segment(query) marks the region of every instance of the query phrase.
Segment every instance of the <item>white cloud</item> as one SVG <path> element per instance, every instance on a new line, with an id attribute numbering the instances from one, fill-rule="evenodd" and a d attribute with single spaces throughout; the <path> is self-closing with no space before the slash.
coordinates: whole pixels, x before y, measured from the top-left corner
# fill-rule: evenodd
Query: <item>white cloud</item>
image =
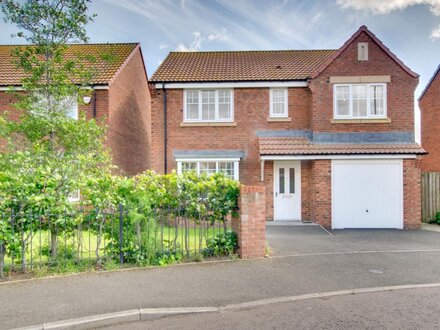
<path id="1" fill-rule="evenodd" d="M 164 49 L 169 48 L 169 45 L 165 43 L 161 43 L 159 46 L 159 49 Z"/>
<path id="2" fill-rule="evenodd" d="M 202 46 L 205 41 L 212 42 L 218 41 L 221 42 L 228 41 L 229 37 L 227 33 L 227 30 L 223 28 L 221 32 L 219 33 L 212 33 L 206 36 L 202 35 L 199 31 L 195 31 L 191 34 L 193 39 L 191 43 L 188 45 L 183 44 L 185 43 L 179 43 L 177 46 L 176 51 L 197 51 L 201 50 Z"/>
<path id="3" fill-rule="evenodd" d="M 213 34 L 209 34 L 207 38 L 207 40 L 212 41 L 227 41 L 230 39 L 226 29 L 224 27 L 220 33 Z"/>
<path id="4" fill-rule="evenodd" d="M 337 3 L 343 8 L 352 8 L 358 10 L 371 10 L 375 14 L 387 14 L 393 11 L 398 10 L 402 10 L 408 7 L 416 5 L 428 5 L 431 11 L 434 15 L 439 16 L 440 14 L 440 0 L 338 0 Z"/>
<path id="5" fill-rule="evenodd" d="M 192 34 L 193 39 L 190 45 L 188 46 L 182 43 L 179 43 L 176 49 L 178 51 L 196 51 L 200 50 L 202 46 L 202 41 L 203 43 L 204 39 L 199 31 L 194 31 Z"/>
<path id="6" fill-rule="evenodd" d="M 436 16 L 440 16 L 440 0 L 373 0 L 338 0 L 337 2 L 341 7 L 346 9 L 351 8 L 357 10 L 370 10 L 373 14 L 384 15 L 396 10 L 403 10 L 409 7 L 417 5 L 425 5 L 429 6 L 431 13 Z M 440 39 L 440 26 L 432 30 L 430 38 L 433 39 Z"/>
<path id="7" fill-rule="evenodd" d="M 440 39 L 440 25 L 436 27 L 431 33 L 431 34 L 430 38 L 434 40 L 436 39 Z"/>

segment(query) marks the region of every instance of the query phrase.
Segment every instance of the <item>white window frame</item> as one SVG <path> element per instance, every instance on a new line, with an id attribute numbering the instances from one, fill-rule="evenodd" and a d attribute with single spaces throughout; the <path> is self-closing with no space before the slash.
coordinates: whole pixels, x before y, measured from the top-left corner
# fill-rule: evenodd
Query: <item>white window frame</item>
<path id="1" fill-rule="evenodd" d="M 333 89 L 333 115 L 334 119 L 368 119 L 383 118 L 387 118 L 387 83 L 363 83 L 361 84 L 334 84 Z M 353 95 L 352 91 L 353 87 L 357 85 L 362 85 L 367 87 L 367 116 L 353 116 Z M 384 109 L 384 113 L 379 115 L 375 114 L 371 114 L 371 107 L 370 100 L 371 102 L 370 87 L 372 86 L 382 86 L 383 88 Z M 337 115 L 337 104 L 336 91 L 338 87 L 349 87 L 349 115 Z"/>
<path id="2" fill-rule="evenodd" d="M 69 112 L 68 110 L 66 114 L 68 116 L 66 117 L 76 120 L 80 119 L 79 118 L 79 104 L 77 99 L 76 96 L 71 96 L 73 97 L 67 97 L 68 101 L 69 102 L 71 102 L 72 108 L 76 110 L 75 114 L 72 117 Z M 70 101 L 68 100 L 70 99 Z"/>
<path id="3" fill-rule="evenodd" d="M 288 89 L 286 88 L 270 88 L 270 117 L 273 118 L 287 118 L 288 116 Z M 274 114 L 273 111 L 273 92 L 276 91 L 280 91 L 278 90 L 284 91 L 284 97 L 285 101 L 284 106 L 284 113 L 282 114 Z"/>
<path id="4" fill-rule="evenodd" d="M 73 203 L 79 202 L 81 198 L 81 194 L 79 189 L 78 188 L 75 192 L 71 193 L 68 197 L 68 202 Z"/>
<path id="5" fill-rule="evenodd" d="M 189 123 L 198 122 L 234 122 L 234 93 L 233 89 L 217 89 L 207 88 L 205 89 L 185 89 L 183 94 L 183 122 L 191 122 Z M 202 91 L 215 91 L 215 118 L 211 120 L 202 120 Z M 226 119 L 219 119 L 219 91 L 229 91 L 230 95 L 230 109 L 231 113 L 230 118 Z M 198 119 L 187 119 L 187 94 L 190 90 L 191 92 L 198 91 Z"/>
<path id="6" fill-rule="evenodd" d="M 178 159 L 177 162 L 177 172 L 178 174 L 182 174 L 182 163 L 187 162 L 192 162 L 197 163 L 196 172 L 199 176 L 200 174 L 200 163 L 205 162 L 209 162 L 216 163 L 216 172 L 214 173 L 219 173 L 219 163 L 226 162 L 230 162 L 234 164 L 234 175 L 233 179 L 237 181 L 239 180 L 239 159 L 235 158 L 219 158 L 213 159 L 209 158 L 205 159 L 199 158 L 195 159 L 191 158 L 193 159 Z"/>

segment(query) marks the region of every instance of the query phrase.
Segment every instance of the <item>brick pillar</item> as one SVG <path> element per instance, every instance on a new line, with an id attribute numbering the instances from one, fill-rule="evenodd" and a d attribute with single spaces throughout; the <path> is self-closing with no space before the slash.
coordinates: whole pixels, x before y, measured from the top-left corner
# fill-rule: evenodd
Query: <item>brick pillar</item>
<path id="1" fill-rule="evenodd" d="M 241 258 L 245 259 L 263 257 L 265 254 L 266 243 L 265 232 L 265 221 L 266 217 L 265 202 L 265 186 L 246 186 L 242 185 L 240 189 L 239 206 L 239 218 L 232 218 L 232 228 L 238 237 L 239 253 Z"/>
<path id="2" fill-rule="evenodd" d="M 311 173 L 312 178 L 311 201 L 311 212 L 312 220 L 326 228 L 330 229 L 332 224 L 331 214 L 332 210 L 331 193 L 331 160 L 314 160 L 312 164 Z"/>
<path id="3" fill-rule="evenodd" d="M 421 195 L 421 158 L 419 155 L 417 159 L 403 159 L 403 176 L 404 212 L 404 229 L 419 229 L 421 225 L 421 220 L 422 216 L 421 211 L 421 202 L 422 204 Z"/>

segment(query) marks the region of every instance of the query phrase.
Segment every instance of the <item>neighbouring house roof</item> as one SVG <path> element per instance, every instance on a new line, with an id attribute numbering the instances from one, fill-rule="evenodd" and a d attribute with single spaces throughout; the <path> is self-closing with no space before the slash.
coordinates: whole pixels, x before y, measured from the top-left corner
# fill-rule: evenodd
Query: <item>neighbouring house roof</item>
<path id="1" fill-rule="evenodd" d="M 440 71 L 440 65 L 439 65 L 426 86 L 419 97 L 418 100 L 419 101 L 423 98 L 425 94 L 428 90 L 433 81 L 435 80 L 437 76 Z"/>
<path id="2" fill-rule="evenodd" d="M 87 65 L 93 66 L 94 71 L 92 80 L 90 83 L 94 85 L 105 85 L 110 83 L 118 73 L 125 65 L 134 53 L 136 49 L 140 47 L 139 43 L 108 43 L 104 44 L 69 44 L 66 53 L 66 58 L 71 58 L 93 56 L 95 62 L 86 61 Z M 0 45 L 0 86 L 20 86 L 25 72 L 21 72 L 14 62 L 16 58 L 13 54 L 14 49 L 18 47 L 33 47 L 30 45 Z"/>
<path id="3" fill-rule="evenodd" d="M 170 52 L 151 78 L 150 82 L 202 82 L 239 81 L 276 81 L 305 80 L 323 63 L 336 51 L 334 50 L 280 50 L 278 51 L 228 51 L 206 52 Z"/>
<path id="4" fill-rule="evenodd" d="M 417 143 L 317 143 L 311 142 L 308 138 L 286 137 L 260 137 L 259 140 L 260 155 L 328 155 L 369 154 L 424 154 L 428 153 Z"/>

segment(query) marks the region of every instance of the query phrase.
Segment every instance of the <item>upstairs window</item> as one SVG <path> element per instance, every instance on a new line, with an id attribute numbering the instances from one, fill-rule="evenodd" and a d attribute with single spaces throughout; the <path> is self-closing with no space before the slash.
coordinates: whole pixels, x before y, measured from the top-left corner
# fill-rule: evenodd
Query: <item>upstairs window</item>
<path id="1" fill-rule="evenodd" d="M 386 84 L 338 84 L 334 86 L 334 116 L 336 119 L 379 118 L 386 118 Z"/>
<path id="2" fill-rule="evenodd" d="M 288 93 L 286 88 L 281 88 L 283 89 L 270 89 L 270 117 L 288 117 Z"/>
<path id="3" fill-rule="evenodd" d="M 229 122 L 233 121 L 233 95 L 232 90 L 184 90 L 184 121 L 189 122 Z"/>

